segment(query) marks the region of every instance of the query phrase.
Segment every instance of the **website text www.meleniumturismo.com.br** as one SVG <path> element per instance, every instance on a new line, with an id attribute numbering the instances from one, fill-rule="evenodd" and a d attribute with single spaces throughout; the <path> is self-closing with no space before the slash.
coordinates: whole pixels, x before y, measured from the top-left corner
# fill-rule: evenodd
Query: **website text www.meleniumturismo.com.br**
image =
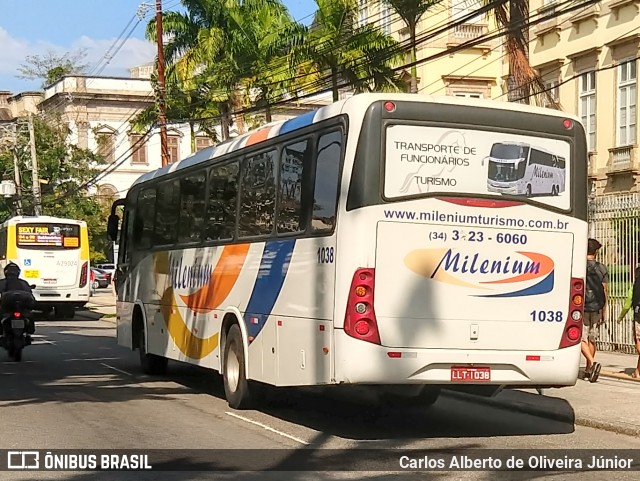
<path id="1" fill-rule="evenodd" d="M 427 211 L 391 210 L 384 210 L 384 215 L 386 219 L 409 220 L 442 223 L 448 223 L 467 224 L 475 226 L 503 227 L 510 228 L 525 228 L 547 230 L 563 230 L 567 229 L 569 223 L 561 219 L 550 220 L 546 219 L 527 219 L 523 218 L 507 217 L 499 215 L 476 214 L 472 215 L 455 212 L 441 212 L 437 210 Z"/>

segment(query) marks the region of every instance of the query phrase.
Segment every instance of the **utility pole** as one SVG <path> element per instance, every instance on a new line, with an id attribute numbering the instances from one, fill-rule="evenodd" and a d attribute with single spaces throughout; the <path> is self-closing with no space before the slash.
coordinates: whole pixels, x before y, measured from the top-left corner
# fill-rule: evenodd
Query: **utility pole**
<path id="1" fill-rule="evenodd" d="M 28 119 L 28 125 L 30 138 L 30 142 L 32 166 L 32 178 L 34 202 L 34 215 L 38 216 L 41 215 L 41 207 L 40 182 L 38 172 L 38 168 L 36 152 L 35 136 L 33 122 L 33 115 L 31 113 Z"/>
<path id="2" fill-rule="evenodd" d="M 20 175 L 20 171 L 18 158 L 17 151 L 17 126 L 14 122 L 13 127 L 13 146 L 12 153 L 13 151 L 14 174 L 14 178 L 16 189 L 16 214 L 20 216 L 23 215 L 22 208 L 22 193 Z"/>
<path id="3" fill-rule="evenodd" d="M 169 164 L 168 141 L 167 137 L 166 122 L 165 87 L 164 64 L 163 39 L 162 16 L 162 0 L 156 0 L 156 18 L 157 36 L 158 58 L 158 82 L 159 88 L 158 97 L 159 119 L 162 161 L 163 167 Z"/>

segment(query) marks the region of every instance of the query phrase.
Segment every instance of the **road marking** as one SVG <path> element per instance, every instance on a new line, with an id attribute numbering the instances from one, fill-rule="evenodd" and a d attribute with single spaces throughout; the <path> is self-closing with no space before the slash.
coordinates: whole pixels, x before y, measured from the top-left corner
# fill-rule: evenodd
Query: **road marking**
<path id="1" fill-rule="evenodd" d="M 124 374 L 129 376 L 133 376 L 134 375 L 130 373 L 119 369 L 104 363 L 99 363 L 103 366 L 113 370 Z"/>
<path id="2" fill-rule="evenodd" d="M 273 428 L 264 424 L 245 417 L 231 412 L 225 412 L 226 414 L 249 423 L 253 424 L 262 428 L 268 431 L 275 433 L 284 437 L 292 440 L 304 445 L 310 445 L 306 441 Z"/>

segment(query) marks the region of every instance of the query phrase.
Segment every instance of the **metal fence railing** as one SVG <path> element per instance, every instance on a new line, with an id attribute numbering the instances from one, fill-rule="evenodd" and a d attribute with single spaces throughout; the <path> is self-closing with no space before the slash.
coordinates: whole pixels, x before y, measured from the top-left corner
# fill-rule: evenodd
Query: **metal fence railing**
<path id="1" fill-rule="evenodd" d="M 609 299 L 606 321 L 600 328 L 598 348 L 602 350 L 636 353 L 633 335 L 633 321 L 629 313 L 621 324 L 616 322 L 629 289 L 633 285 L 635 267 L 640 264 L 640 192 L 599 196 L 589 200 L 589 235 L 600 241 L 603 246 L 597 259 L 608 267 L 609 275 Z"/>

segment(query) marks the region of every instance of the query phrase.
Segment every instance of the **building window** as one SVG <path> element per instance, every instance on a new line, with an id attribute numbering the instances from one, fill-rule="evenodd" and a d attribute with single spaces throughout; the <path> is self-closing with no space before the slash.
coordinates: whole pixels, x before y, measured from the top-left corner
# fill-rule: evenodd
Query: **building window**
<path id="1" fill-rule="evenodd" d="M 196 152 L 198 152 L 209 147 L 213 145 L 213 141 L 209 137 L 201 136 L 197 136 L 196 139 Z"/>
<path id="2" fill-rule="evenodd" d="M 618 68 L 618 113 L 617 146 L 623 146 L 635 144 L 636 139 L 636 123 L 637 115 L 636 111 L 637 99 L 637 70 L 636 59 L 620 64 Z"/>
<path id="3" fill-rule="evenodd" d="M 365 26 L 368 22 L 368 0 L 358 0 L 358 26 L 361 27 Z"/>
<path id="4" fill-rule="evenodd" d="M 389 6 L 386 2 L 382 1 L 380 5 L 380 25 L 382 32 L 386 35 L 391 35 L 391 12 Z"/>
<path id="5" fill-rule="evenodd" d="M 144 140 L 142 135 L 136 134 L 130 134 L 129 138 L 130 146 L 132 150 L 132 155 L 131 159 L 132 163 L 148 164 L 147 163 L 146 141 Z"/>
<path id="6" fill-rule="evenodd" d="M 99 133 L 96 135 L 97 149 L 97 154 L 101 156 L 109 163 L 114 163 L 115 135 L 112 133 Z"/>
<path id="7" fill-rule="evenodd" d="M 579 114 L 586 131 L 588 142 L 589 151 L 594 151 L 596 148 L 596 95 L 595 70 L 581 74 L 579 78 Z"/>
<path id="8" fill-rule="evenodd" d="M 545 94 L 542 101 L 543 105 L 541 106 L 551 108 L 555 108 L 555 105 L 548 100 L 547 95 L 551 96 L 551 97 L 556 103 L 559 102 L 559 80 L 555 79 L 553 80 L 548 80 L 544 82 Z"/>
<path id="9" fill-rule="evenodd" d="M 169 157 L 169 162 L 172 163 L 178 162 L 180 159 L 179 155 L 180 143 L 180 136 L 176 135 L 168 135 L 167 142 Z"/>
<path id="10" fill-rule="evenodd" d="M 473 98 L 481 99 L 484 96 L 480 93 L 474 92 L 454 92 L 454 96 L 458 97 Z"/>

